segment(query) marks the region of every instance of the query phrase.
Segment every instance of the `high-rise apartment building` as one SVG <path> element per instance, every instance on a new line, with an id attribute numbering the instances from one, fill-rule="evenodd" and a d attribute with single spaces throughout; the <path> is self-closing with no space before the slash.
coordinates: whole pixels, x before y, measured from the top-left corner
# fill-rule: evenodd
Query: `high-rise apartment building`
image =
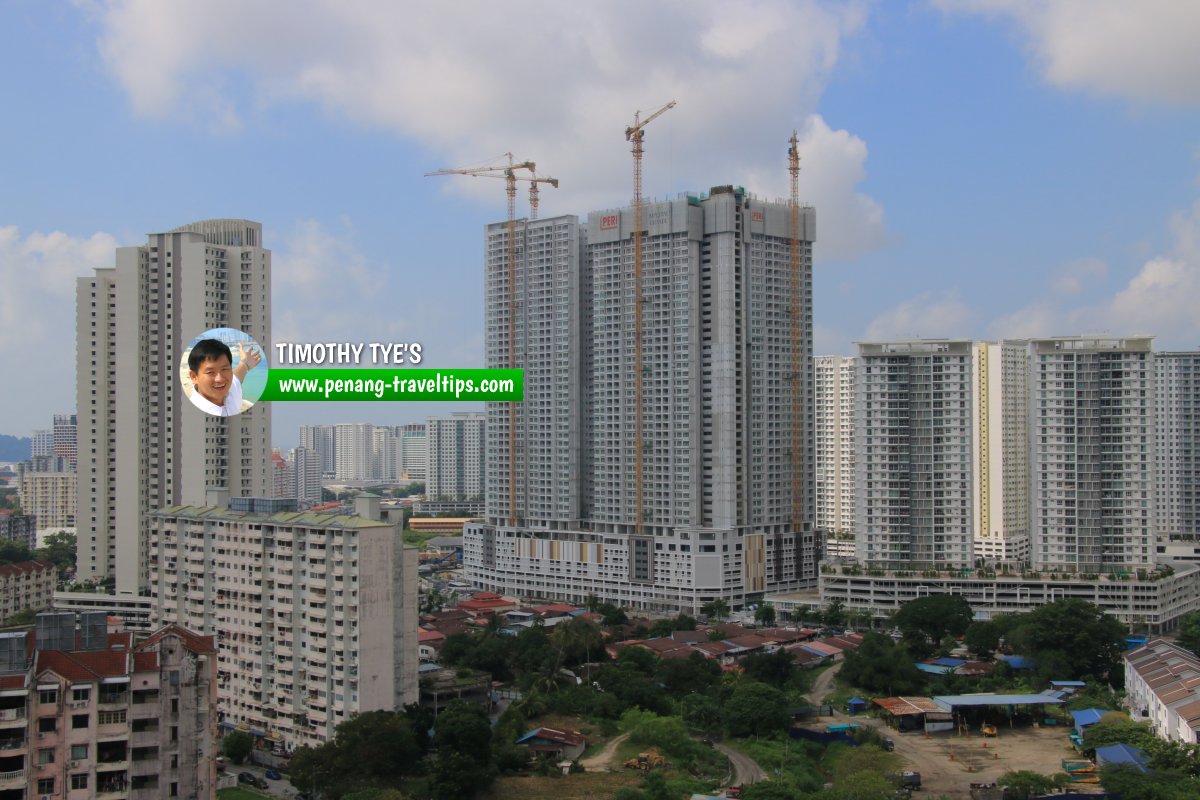
<path id="1" fill-rule="evenodd" d="M 589 593 L 637 608 L 692 609 L 719 597 L 738 605 L 763 591 L 800 587 L 814 581 L 811 309 L 811 246 L 816 234 L 814 209 L 799 208 L 795 232 L 789 204 L 760 201 L 736 187 L 716 187 L 710 194 L 645 205 L 642 285 L 634 287 L 633 208 L 592 212 L 585 227 L 569 216 L 520 223 L 516 245 L 514 304 L 509 299 L 508 225 L 495 223 L 486 229 L 486 366 L 508 367 L 511 328 L 517 366 L 525 370 L 525 397 L 516 410 L 515 447 L 510 445 L 510 406 L 490 404 L 487 423 L 486 523 L 466 527 L 465 560 L 469 577 L 478 585 L 509 593 L 583 600 Z M 640 345 L 641 373 L 634 363 Z"/>
<path id="2" fill-rule="evenodd" d="M 33 458 L 54 456 L 54 438 L 52 429 L 40 429 L 33 432 L 31 447 L 31 457 Z"/>
<path id="3" fill-rule="evenodd" d="M 18 465 L 18 491 L 21 501 L 22 509 L 36 518 L 36 525 L 38 533 L 62 530 L 75 531 L 78 499 L 77 475 L 75 471 L 44 472 L 36 471 L 28 464 Z"/>
<path id="4" fill-rule="evenodd" d="M 218 702 L 224 726 L 257 729 L 287 749 L 321 744 L 331 738 L 336 726 L 359 712 L 394 709 L 417 700 L 417 561 L 415 548 L 406 548 L 396 526 L 378 521 L 378 498 L 359 498 L 359 516 L 298 512 L 292 499 L 225 498 L 214 491 L 208 507 L 177 506 L 152 513 L 151 562 L 156 624 L 175 622 L 218 638 Z"/>
<path id="5" fill-rule="evenodd" d="M 974 515 L 975 557 L 991 564 L 1021 565 L 1028 562 L 1029 554 L 1029 521 L 1028 356 L 1028 343 L 1024 341 L 975 342 L 972 366 L 973 457 L 972 496 Z"/>
<path id="6" fill-rule="evenodd" d="M 77 466 L 77 414 L 72 414 L 53 414 L 52 445 L 53 455 L 58 458 L 62 458 L 66 465 L 66 471 L 75 471 Z"/>
<path id="7" fill-rule="evenodd" d="M 303 447 L 297 447 L 292 452 L 291 464 L 294 478 L 295 490 L 294 496 L 301 508 L 305 508 L 322 503 L 322 486 L 321 482 L 322 468 L 322 455 Z"/>
<path id="8" fill-rule="evenodd" d="M 322 474 L 332 475 L 336 474 L 336 425 L 305 425 L 300 428 L 300 446 L 318 454 L 320 458 L 320 470 Z"/>
<path id="9" fill-rule="evenodd" d="M 365 481 L 377 478 L 372 473 L 372 466 L 374 450 L 374 426 L 366 423 L 343 423 L 336 426 L 335 440 L 336 480 L 341 481 Z"/>
<path id="10" fill-rule="evenodd" d="M 77 287 L 78 539 L 79 576 L 83 579 L 114 579 L 117 593 L 136 595 L 147 588 L 146 515 L 151 510 L 183 503 L 202 504 L 207 486 L 222 486 L 237 494 L 266 496 L 270 491 L 270 404 L 261 403 L 234 417 L 213 417 L 196 410 L 183 394 L 179 379 L 181 353 L 189 341 L 206 330 L 226 326 L 242 330 L 267 347 L 270 339 L 271 253 L 261 246 L 261 224 L 245 220 L 209 220 L 150 235 L 145 246 L 117 248 L 115 267 L 95 270 L 94 276 L 79 279 Z"/>
<path id="11" fill-rule="evenodd" d="M 394 427 L 394 432 L 396 437 L 395 452 L 395 478 L 399 481 L 426 481 L 428 472 L 428 450 L 426 424 L 414 423 Z"/>
<path id="12" fill-rule="evenodd" d="M 455 412 L 445 417 L 428 417 L 427 422 L 427 458 L 426 497 L 431 500 L 461 500 L 482 499 L 484 494 L 484 458 L 486 415 L 482 412 Z"/>
<path id="13" fill-rule="evenodd" d="M 974 555 L 972 496 L 973 465 L 972 342 L 963 340 L 914 340 L 885 343 L 860 343 L 857 376 L 855 449 L 857 466 L 856 553 L 858 560 L 871 566 L 897 568 L 920 566 L 971 567 Z"/>
<path id="14" fill-rule="evenodd" d="M 1160 352 L 1154 354 L 1154 394 L 1155 416 L 1154 469 L 1155 530 L 1159 539 L 1200 537 L 1200 351 L 1186 352 Z"/>
<path id="15" fill-rule="evenodd" d="M 1032 475 L 1031 559 L 1034 568 L 1084 573 L 1113 572 L 1152 565 L 1155 541 L 1151 525 L 1154 454 L 1154 361 L 1151 337 L 1074 336 L 1032 340 L 1029 346 L 1030 468 Z"/>
<path id="16" fill-rule="evenodd" d="M 855 358 L 840 356 L 819 356 L 814 358 L 814 414 L 815 524 L 819 535 L 824 537 L 825 556 L 854 556 L 855 477 L 854 426 Z"/>

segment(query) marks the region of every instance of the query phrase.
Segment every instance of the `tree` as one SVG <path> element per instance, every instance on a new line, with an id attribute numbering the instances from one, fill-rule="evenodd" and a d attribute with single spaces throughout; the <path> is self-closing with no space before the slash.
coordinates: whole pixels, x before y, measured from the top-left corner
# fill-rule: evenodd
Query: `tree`
<path id="1" fill-rule="evenodd" d="M 316 790 L 320 795 L 335 798 L 364 789 L 393 787 L 403 776 L 416 773 L 422 769 L 422 750 L 408 715 L 387 711 L 370 711 L 358 715 L 338 725 L 332 740 L 316 748 L 301 748 L 294 753 L 289 768 L 289 779 L 298 790 L 309 792 Z"/>
<path id="2" fill-rule="evenodd" d="M 708 618 L 720 621 L 728 617 L 730 612 L 730 608 L 727 602 L 722 598 L 717 598 L 702 605 L 701 612 Z"/>
<path id="3" fill-rule="evenodd" d="M 1177 635 L 1177 644 L 1195 653 L 1200 654 L 1200 612 L 1192 612 L 1181 616 L 1179 631 Z"/>
<path id="4" fill-rule="evenodd" d="M 558 650 L 558 665 L 576 665 L 589 662 L 606 654 L 604 637 L 600 627 L 593 621 L 580 616 L 554 626 L 549 638 L 551 645 Z"/>
<path id="5" fill-rule="evenodd" d="M 1011 628 L 1005 637 L 1015 651 L 1033 658 L 1038 664 L 1038 675 L 1043 678 L 1076 679 L 1088 676 L 1118 680 L 1123 679 L 1123 672 L 1116 667 L 1124 645 L 1125 629 L 1120 622 L 1086 601 L 1075 599 L 1063 599 L 1044 605 L 1011 620 Z M 1053 674 L 1042 662 L 1052 662 Z"/>
<path id="6" fill-rule="evenodd" d="M 776 620 L 776 611 L 774 605 L 767 603 L 762 603 L 755 611 L 754 616 L 756 623 L 765 626 L 771 626 L 775 624 Z"/>
<path id="7" fill-rule="evenodd" d="M 845 625 L 847 617 L 845 610 L 844 603 L 840 598 L 836 598 L 828 604 L 825 610 L 821 613 L 820 618 L 821 623 L 829 627 L 837 628 Z"/>
<path id="8" fill-rule="evenodd" d="M 862 771 L 848 776 L 834 783 L 833 787 L 822 792 L 819 796 L 821 800 L 894 800 L 897 796 L 897 785 L 882 773 Z"/>
<path id="9" fill-rule="evenodd" d="M 1119 764 L 1106 767 L 1101 771 L 1101 781 L 1106 792 L 1125 800 L 1193 800 L 1200 795 L 1200 781 L 1177 770 L 1163 769 L 1156 769 L 1148 773 L 1143 773 L 1131 765 Z"/>
<path id="10" fill-rule="evenodd" d="M 744 800 L 794 800 L 798 795 L 796 788 L 788 783 L 777 781 L 762 781 L 744 786 L 740 796 Z"/>
<path id="11" fill-rule="evenodd" d="M 964 634 L 971 623 L 973 614 L 969 602 L 961 596 L 944 594 L 922 597 L 904 604 L 892 619 L 893 624 L 901 630 L 905 642 L 917 657 L 927 657 L 946 636 L 959 636 Z"/>
<path id="12" fill-rule="evenodd" d="M 897 646 L 890 637 L 874 632 L 867 632 L 859 648 L 846 652 L 838 678 L 840 683 L 885 695 L 918 694 L 925 683 L 922 674 L 914 665 L 911 657 L 904 649 Z"/>
<path id="13" fill-rule="evenodd" d="M 1031 796 L 1045 794 L 1056 788 L 1056 781 L 1051 777 L 1027 770 L 1022 770 L 1005 773 L 997 780 L 997 784 L 1006 789 L 1006 797 L 1010 797 L 1014 800 L 1026 800 Z"/>
<path id="14" fill-rule="evenodd" d="M 455 800 L 472 797 L 477 792 L 490 786 L 495 776 L 491 747 L 492 731 L 487 714 L 478 705 L 462 700 L 454 700 L 437 719 L 435 729 L 437 756 L 435 764 L 435 794 L 438 800 Z"/>
<path id="15" fill-rule="evenodd" d="M 970 652 L 980 659 L 989 660 L 998 647 L 1001 634 L 997 625 L 989 621 L 980 621 L 970 625 L 965 633 L 964 643 Z"/>
<path id="16" fill-rule="evenodd" d="M 221 753 L 235 765 L 241 765 L 250 756 L 253 745 L 253 738 L 247 731 L 233 730 L 226 734 L 221 741 Z"/>
<path id="17" fill-rule="evenodd" d="M 77 539 L 76 535 L 65 531 L 58 531 L 46 537 L 44 546 L 35 551 L 36 557 L 52 562 L 58 569 L 60 573 L 76 567 L 76 551 Z"/>
<path id="18" fill-rule="evenodd" d="M 721 668 L 715 661 L 705 658 L 699 651 L 694 651 L 685 658 L 669 658 L 660 660 L 655 676 L 657 680 L 669 693 L 678 698 L 685 698 L 694 693 L 705 693 L 720 680 Z"/>
<path id="19" fill-rule="evenodd" d="M 20 542 L 6 539 L 0 539 L 0 564 L 8 564 L 17 563 L 30 560 L 32 557 L 32 553 L 26 545 Z"/>
<path id="20" fill-rule="evenodd" d="M 769 735 L 786 730 L 790 723 L 785 696 L 780 690 L 758 681 L 744 680 L 735 688 L 723 709 L 726 727 L 732 736 L 739 737 Z"/>
<path id="21" fill-rule="evenodd" d="M 785 689 L 791 680 L 797 668 L 790 654 L 783 650 L 778 650 L 773 653 L 754 653 L 742 659 L 741 664 L 743 671 L 747 676 L 780 689 Z"/>
<path id="22" fill-rule="evenodd" d="M 597 606 L 596 613 L 602 614 L 601 624 L 606 627 L 618 626 L 628 624 L 628 619 L 625 610 L 611 603 L 601 603 Z"/>

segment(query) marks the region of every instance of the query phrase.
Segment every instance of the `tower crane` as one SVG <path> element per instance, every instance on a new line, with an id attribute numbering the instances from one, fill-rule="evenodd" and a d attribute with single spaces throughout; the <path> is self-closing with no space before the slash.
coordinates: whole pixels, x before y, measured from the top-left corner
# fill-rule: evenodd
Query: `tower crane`
<path id="1" fill-rule="evenodd" d="M 801 326 L 804 322 L 801 313 L 801 301 L 804 290 L 801 271 L 799 183 L 800 163 L 797 134 L 794 129 L 789 141 L 788 156 L 788 169 L 790 177 L 790 270 L 792 281 L 791 314 L 791 395 L 792 511 L 794 533 L 799 534 L 803 527 L 802 469 L 803 455 L 803 441 L 801 427 L 804 412 L 802 393 L 805 383 L 801 380 L 803 364 L 801 357 Z"/>
<path id="2" fill-rule="evenodd" d="M 642 120 L 640 110 L 636 112 L 633 124 L 625 129 L 626 140 L 631 142 L 634 166 L 634 220 L 633 241 L 635 308 L 634 355 L 635 405 L 634 409 L 635 427 L 635 533 L 641 533 L 644 519 L 643 498 L 643 380 L 642 347 L 643 331 L 642 254 L 643 221 L 642 176 L 643 143 L 646 126 L 677 104 L 673 99 Z"/>
<path id="3" fill-rule="evenodd" d="M 537 183 L 548 183 L 557 189 L 559 181 L 554 178 L 540 178 L 536 176 L 536 165 L 533 161 L 515 162 L 512 152 L 503 154 L 506 164 L 460 169 L 443 169 L 424 174 L 425 176 L 464 175 L 475 177 L 503 178 L 506 183 L 507 208 L 508 344 L 508 368 L 516 368 L 516 317 L 518 304 L 516 300 L 516 233 L 515 202 L 518 180 L 530 180 L 531 219 L 536 219 L 538 199 Z M 509 508 L 508 521 L 510 526 L 517 525 L 516 500 L 516 468 L 517 436 L 516 401 L 509 401 L 508 455 L 509 471 Z M 530 177 L 517 177 L 516 170 L 528 170 Z"/>

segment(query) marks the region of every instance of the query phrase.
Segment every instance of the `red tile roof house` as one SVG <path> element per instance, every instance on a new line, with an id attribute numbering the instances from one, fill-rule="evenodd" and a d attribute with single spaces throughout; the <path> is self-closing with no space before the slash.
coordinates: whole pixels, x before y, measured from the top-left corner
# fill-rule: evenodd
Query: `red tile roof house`
<path id="1" fill-rule="evenodd" d="M 581 733 L 573 731 L 565 731 L 544 727 L 540 727 L 528 733 L 517 740 L 517 744 L 525 746 L 532 752 L 543 754 L 552 754 L 558 760 L 576 761 L 586 748 L 586 739 Z"/>
<path id="2" fill-rule="evenodd" d="M 518 607 L 515 601 L 505 599 L 501 595 L 488 592 L 483 592 L 473 595 L 470 599 L 459 602 L 456 608 L 474 616 L 485 616 L 514 610 Z"/>
<path id="3" fill-rule="evenodd" d="M 418 628 L 418 651 L 419 659 L 423 661 L 432 661 L 437 659 L 440 650 L 446 639 L 446 635 L 440 631 L 422 628 Z"/>

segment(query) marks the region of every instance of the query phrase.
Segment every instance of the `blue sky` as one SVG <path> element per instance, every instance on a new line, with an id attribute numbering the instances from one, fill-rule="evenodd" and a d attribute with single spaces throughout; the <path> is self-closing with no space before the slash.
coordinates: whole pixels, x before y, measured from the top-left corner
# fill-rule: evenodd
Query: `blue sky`
<path id="1" fill-rule="evenodd" d="M 261 220 L 274 253 L 275 341 L 420 341 L 429 367 L 482 365 L 482 227 L 505 213 L 502 182 L 421 177 L 432 168 L 477 165 L 509 149 L 563 183 L 542 193 L 542 216 L 628 204 L 630 159 L 623 133 L 635 110 L 680 103 L 647 130 L 646 194 L 661 197 L 733 182 L 771 199 L 787 192 L 786 140 L 794 127 L 801 135 L 801 195 L 817 206 L 815 308 L 818 353 L 852 353 L 854 340 L 908 336 L 993 337 L 1095 332 L 1156 334 L 1160 350 L 1200 347 L 1200 47 L 1200 6 L 1163 0 L 915 0 L 911 2 L 680 2 L 399 4 L 382 2 L 86 1 L 63 4 L 0 0 L 0 149 L 0 357 L 9 390 L 0 395 L 0 433 L 25 436 L 74 404 L 74 279 L 113 262 L 113 247 L 144 242 L 144 234 L 215 216 Z M 293 446 L 304 422 L 407 423 L 450 407 L 403 404 L 279 404 L 275 407 L 275 443 Z"/>

